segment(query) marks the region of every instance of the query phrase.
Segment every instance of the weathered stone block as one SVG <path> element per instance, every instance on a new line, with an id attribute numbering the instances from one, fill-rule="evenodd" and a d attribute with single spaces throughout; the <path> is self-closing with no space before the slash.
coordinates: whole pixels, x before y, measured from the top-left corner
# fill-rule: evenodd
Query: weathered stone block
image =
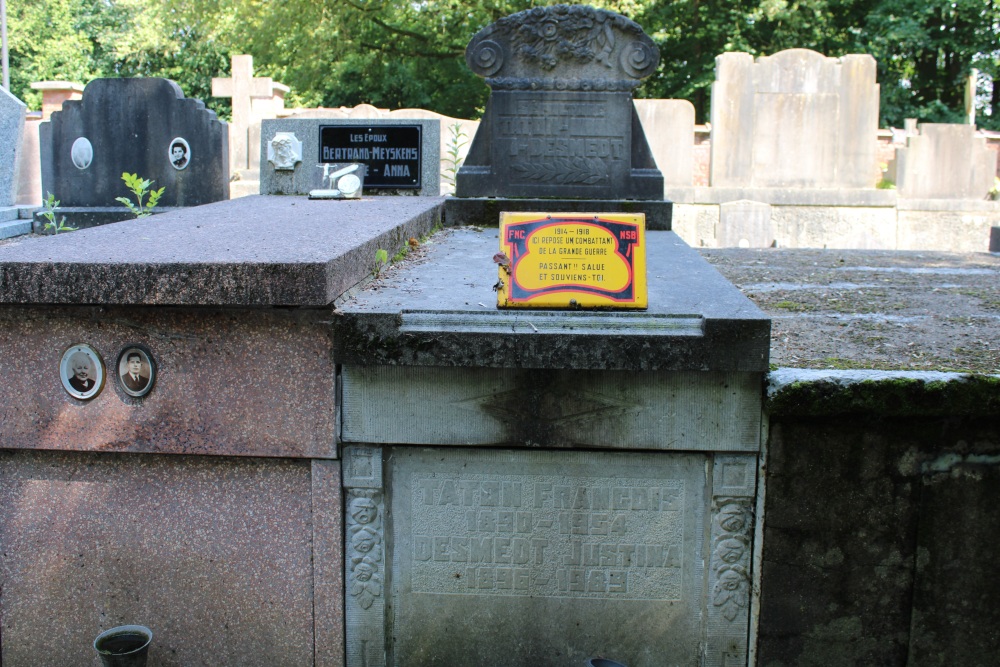
<path id="1" fill-rule="evenodd" d="M 756 455 L 721 455 L 714 457 L 715 473 L 705 478 L 706 454 L 587 454 L 576 452 L 520 451 L 350 447 L 345 452 L 345 485 L 348 491 L 346 572 L 348 665 L 446 665 L 576 664 L 595 656 L 610 656 L 631 666 L 718 665 L 746 661 L 751 516 L 749 510 L 755 486 Z M 391 636 L 386 624 L 391 613 Z"/>
<path id="2" fill-rule="evenodd" d="M 873 188 L 877 145 L 878 87 L 875 83 L 875 60 L 869 55 L 852 55 L 832 59 L 806 49 L 792 49 L 756 59 L 745 53 L 724 53 L 716 58 L 716 79 L 712 88 L 712 142 L 711 185 L 727 187 L 834 188 Z"/>
<path id="3" fill-rule="evenodd" d="M 717 449 L 721 451 L 758 451 L 760 418 L 754 409 L 759 399 L 759 379 L 752 373 L 663 372 L 636 374 L 624 372 L 520 371 L 513 369 L 468 369 L 386 366 L 373 367 L 349 366 L 344 368 L 343 438 L 344 442 L 459 445 L 484 445 L 517 442 L 544 442 L 549 446 L 601 447 L 660 450 Z"/>
<path id="4" fill-rule="evenodd" d="M 694 137 L 695 111 L 693 106 L 688 100 L 660 99 L 635 99 L 634 104 L 658 169 L 663 176 L 665 187 L 676 186 L 691 186 L 694 181 Z"/>
<path id="5" fill-rule="evenodd" d="M 896 159 L 890 164 L 889 177 L 895 180 L 900 197 L 932 199 L 938 198 L 983 200 L 993 186 L 997 168 L 997 152 L 987 148 L 985 137 L 976 135 L 975 126 L 964 124 L 939 124 L 925 123 L 919 125 L 919 135 L 908 137 L 906 147 L 896 149 Z"/>
<path id="6" fill-rule="evenodd" d="M 952 252 L 984 252 L 989 248 L 991 228 L 1000 222 L 1000 205 L 996 211 L 930 211 L 902 210 L 898 212 L 899 250 L 920 250 L 932 248 Z"/>
<path id="7" fill-rule="evenodd" d="M 771 206 L 771 224 L 778 247 L 811 248 L 894 249 L 897 243 L 896 212 L 891 208 L 781 206 Z"/>
<path id="8" fill-rule="evenodd" d="M 16 189 L 19 170 L 19 161 L 25 122 L 26 106 L 4 88 L 0 87 L 0 207 L 9 207 L 15 204 Z"/>
<path id="9" fill-rule="evenodd" d="M 760 248 L 773 246 L 775 240 L 771 220 L 771 206 L 764 203 L 745 200 L 725 203 L 719 206 L 718 247 L 751 247 Z"/>

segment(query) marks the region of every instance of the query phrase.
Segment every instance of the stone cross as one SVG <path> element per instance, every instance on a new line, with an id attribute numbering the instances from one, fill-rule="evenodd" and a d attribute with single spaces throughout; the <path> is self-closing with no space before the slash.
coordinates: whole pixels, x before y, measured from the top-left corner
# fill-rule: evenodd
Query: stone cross
<path id="1" fill-rule="evenodd" d="M 276 111 L 283 107 L 284 94 L 289 91 L 288 87 L 274 81 L 269 77 L 253 77 L 253 57 L 249 55 L 233 55 L 231 61 L 231 78 L 212 78 L 212 95 L 216 97 L 228 97 L 232 99 L 232 117 L 229 125 L 230 137 L 230 165 L 232 170 L 259 169 L 259 157 L 254 150 L 259 142 L 259 124 L 263 117 L 275 117 Z M 281 103 L 270 103 L 277 100 Z M 257 132 L 253 131 L 255 124 Z M 258 141 L 253 141 L 255 135 Z"/>

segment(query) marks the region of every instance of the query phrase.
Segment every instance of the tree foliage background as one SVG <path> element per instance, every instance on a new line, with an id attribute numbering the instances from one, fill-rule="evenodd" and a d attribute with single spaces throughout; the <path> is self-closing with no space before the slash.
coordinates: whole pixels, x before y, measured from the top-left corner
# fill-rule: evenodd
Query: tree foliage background
<path id="1" fill-rule="evenodd" d="M 37 109 L 41 98 L 28 84 L 41 80 L 87 81 L 100 76 L 163 76 L 176 80 L 188 96 L 201 98 L 226 118 L 229 101 L 210 96 L 211 77 L 229 75 L 229 56 L 246 52 L 254 56 L 257 75 L 269 76 L 293 88 L 288 103 L 293 106 L 351 106 L 363 102 L 389 108 L 423 107 L 456 117 L 478 117 L 489 90 L 464 64 L 464 48 L 474 33 L 500 17 L 543 3 L 526 0 L 84 0 L 7 0 L 12 92 Z M 901 126 L 908 116 L 929 122 L 960 122 L 964 116 L 965 81 L 974 68 L 979 71 L 977 125 L 1000 130 L 1000 0 L 599 0 L 593 4 L 619 12 L 639 22 L 661 47 L 661 67 L 638 91 L 639 96 L 690 99 L 701 122 L 708 119 L 715 56 L 726 51 L 745 51 L 757 57 L 793 47 L 810 48 L 829 56 L 868 52 L 876 58 L 881 89 L 881 125 Z"/>

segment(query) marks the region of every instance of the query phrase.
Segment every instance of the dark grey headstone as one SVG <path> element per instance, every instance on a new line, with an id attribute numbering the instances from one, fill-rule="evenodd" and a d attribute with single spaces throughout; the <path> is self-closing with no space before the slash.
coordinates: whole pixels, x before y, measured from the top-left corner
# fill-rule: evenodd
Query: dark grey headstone
<path id="1" fill-rule="evenodd" d="M 228 128 L 201 100 L 185 98 L 178 84 L 166 79 L 140 78 L 136 79 L 95 79 L 86 86 L 81 100 L 65 102 L 61 110 L 40 126 L 40 139 L 43 193 L 52 192 L 64 207 L 117 207 L 116 196 L 131 196 L 121 179 L 122 172 L 134 173 L 154 181 L 153 188 L 166 187 L 159 206 L 166 207 L 199 205 L 229 199 Z M 175 167 L 170 153 L 176 144 L 184 147 L 182 158 Z"/>
<path id="2" fill-rule="evenodd" d="M 662 199 L 663 183 L 632 102 L 632 90 L 655 70 L 660 58 L 657 47 L 636 23 L 618 14 L 581 5 L 532 8 L 501 19 L 477 33 L 466 48 L 466 60 L 472 71 L 485 78 L 492 91 L 484 115 L 465 163 L 457 175 L 456 194 L 460 197 L 530 197 L 604 199 Z"/>

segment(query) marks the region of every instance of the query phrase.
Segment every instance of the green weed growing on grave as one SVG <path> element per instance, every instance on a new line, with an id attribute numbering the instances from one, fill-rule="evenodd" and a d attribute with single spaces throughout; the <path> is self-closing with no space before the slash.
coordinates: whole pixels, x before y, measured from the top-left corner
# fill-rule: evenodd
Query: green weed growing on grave
<path id="1" fill-rule="evenodd" d="M 994 185 L 987 195 L 987 199 L 996 201 L 1000 201 L 1000 177 L 995 177 L 994 181 Z"/>
<path id="2" fill-rule="evenodd" d="M 881 173 L 880 179 L 876 184 L 876 188 L 889 190 L 897 188 L 895 182 L 891 179 L 887 177 L 888 171 L 888 163 L 880 163 Z"/>
<path id="3" fill-rule="evenodd" d="M 60 205 L 60 201 L 56 199 L 50 191 L 43 203 L 43 210 L 41 214 L 48 221 L 43 224 L 43 231 L 57 234 L 61 232 L 76 231 L 76 227 L 69 226 L 65 224 L 65 216 L 62 216 L 57 222 L 55 212 Z"/>
<path id="4" fill-rule="evenodd" d="M 157 190 L 149 190 L 154 181 L 143 179 L 136 174 L 123 173 L 121 177 L 125 184 L 136 197 L 137 205 L 126 197 L 117 197 L 115 200 L 123 204 L 138 218 L 148 217 L 152 214 L 152 210 L 157 204 L 165 189 L 164 186 Z M 149 197 L 144 206 L 143 199 L 148 193 Z"/>
<path id="5" fill-rule="evenodd" d="M 446 165 L 442 172 L 442 177 L 446 185 L 453 192 L 456 185 L 456 181 L 457 173 L 465 159 L 460 156 L 462 148 L 468 143 L 468 136 L 462 129 L 462 124 L 456 121 L 453 125 L 449 126 L 450 137 L 446 149 L 446 155 L 443 161 Z"/>
<path id="6" fill-rule="evenodd" d="M 375 278 L 379 277 L 382 271 L 387 265 L 389 260 L 387 250 L 380 248 L 376 251 L 372 273 Z"/>

